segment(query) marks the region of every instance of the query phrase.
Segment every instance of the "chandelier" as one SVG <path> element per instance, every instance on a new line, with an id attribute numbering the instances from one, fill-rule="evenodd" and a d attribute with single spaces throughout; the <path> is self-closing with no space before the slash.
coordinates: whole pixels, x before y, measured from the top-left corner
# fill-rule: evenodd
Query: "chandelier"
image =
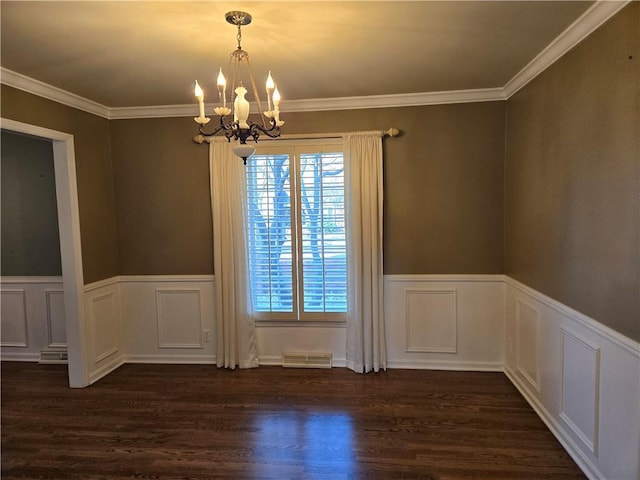
<path id="1" fill-rule="evenodd" d="M 211 137 L 218 134 L 224 134 L 229 141 L 234 140 L 239 142 L 233 149 L 234 154 L 243 159 L 245 166 L 247 158 L 255 152 L 255 147 L 245 143 L 251 137 L 256 143 L 261 133 L 273 138 L 280 137 L 280 128 L 285 122 L 279 119 L 280 94 L 270 72 L 266 81 L 267 109 L 263 111 L 260 99 L 249 60 L 248 52 L 242 49 L 241 43 L 242 37 L 241 27 L 250 24 L 252 19 L 250 14 L 240 11 L 232 11 L 225 14 L 226 21 L 231 24 L 237 26 L 237 49 L 231 52 L 229 62 L 229 71 L 231 75 L 231 92 L 235 93 L 235 99 L 230 103 L 231 109 L 227 105 L 227 81 L 220 67 L 217 82 L 219 105 L 213 110 L 219 118 L 219 125 L 212 132 L 205 132 L 204 127 L 211 119 L 205 116 L 203 91 L 196 79 L 195 88 L 195 95 L 199 105 L 199 116 L 193 119 L 199 124 L 199 132 L 202 137 Z M 250 104 L 246 97 L 248 90 L 243 84 L 241 73 L 242 65 L 246 65 L 251 91 L 259 111 L 262 115 L 261 123 L 249 122 Z M 233 112 L 233 121 L 225 120 Z"/>

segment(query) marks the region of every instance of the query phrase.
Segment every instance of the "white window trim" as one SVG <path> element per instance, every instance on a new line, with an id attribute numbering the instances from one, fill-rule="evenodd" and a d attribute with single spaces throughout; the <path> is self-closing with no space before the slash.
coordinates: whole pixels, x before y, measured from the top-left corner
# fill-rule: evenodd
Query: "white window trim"
<path id="1" fill-rule="evenodd" d="M 299 318 L 297 302 L 304 297 L 295 294 L 293 312 L 253 312 L 254 319 L 262 326 L 271 327 L 280 327 L 301 326 L 310 327 L 317 326 L 345 328 L 346 326 L 348 312 L 304 312 L 304 318 Z M 311 153 L 310 149 L 305 147 L 325 147 L 333 147 L 333 151 L 344 152 L 342 138 L 330 138 L 294 139 L 270 139 L 257 145 L 255 154 L 259 155 L 283 153 L 287 149 L 289 154 L 294 150 L 296 156 L 302 153 Z M 296 203 L 300 202 L 300 189 L 290 181 L 291 191 L 291 198 L 295 198 Z M 293 288 L 297 289 L 299 265 L 293 265 Z M 289 166 L 297 170 L 295 177 L 289 177 L 293 181 L 297 181 L 299 172 L 299 162 L 292 157 L 294 164 Z M 297 238 L 292 238 L 292 255 L 297 256 Z M 297 213 L 292 220 L 300 223 Z M 345 197 L 347 194 L 347 186 L 345 181 Z M 294 263 L 300 264 L 301 259 Z M 345 198 L 345 207 L 348 202 Z M 295 209 L 296 213 L 298 209 L 296 205 Z M 347 288 L 349 280 L 347 276 Z M 302 227 L 298 224 L 297 229 Z"/>

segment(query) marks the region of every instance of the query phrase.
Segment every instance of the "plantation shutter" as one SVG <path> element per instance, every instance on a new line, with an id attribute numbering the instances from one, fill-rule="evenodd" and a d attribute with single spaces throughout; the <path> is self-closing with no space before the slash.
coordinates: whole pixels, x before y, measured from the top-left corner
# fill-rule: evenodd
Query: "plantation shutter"
<path id="1" fill-rule="evenodd" d="M 258 319 L 278 319 L 315 320 L 343 318 L 347 308 L 346 232 L 344 196 L 344 164 L 342 152 L 307 146 L 298 148 L 269 148 L 267 152 L 251 156 L 246 169 L 250 274 L 254 307 Z"/>
<path id="2" fill-rule="evenodd" d="M 300 180 L 301 216 L 302 258 L 303 312 L 347 312 L 347 303 L 346 250 L 344 196 L 344 166 L 342 153 L 304 154 L 300 155 Z"/>

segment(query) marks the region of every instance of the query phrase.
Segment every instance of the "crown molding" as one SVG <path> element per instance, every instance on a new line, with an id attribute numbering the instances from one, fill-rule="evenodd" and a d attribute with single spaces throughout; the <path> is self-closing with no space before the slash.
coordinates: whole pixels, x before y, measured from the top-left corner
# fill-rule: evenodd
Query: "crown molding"
<path id="1" fill-rule="evenodd" d="M 109 119 L 110 117 L 110 108 L 80 96 L 45 83 L 27 76 L 2 67 L 0 67 L 0 83 L 71 107 Z"/>
<path id="2" fill-rule="evenodd" d="M 478 89 L 398 94 L 362 96 L 358 97 L 341 97 L 317 99 L 293 100 L 288 100 L 281 111 L 288 112 L 325 111 L 359 109 L 405 107 L 457 103 L 465 103 L 506 100 L 502 88 L 489 88 L 485 89 Z"/>
<path id="3" fill-rule="evenodd" d="M 316 99 L 290 100 L 282 104 L 282 112 L 301 112 L 400 107 L 479 102 L 507 100 L 528 83 L 620 10 L 632 0 L 599 0 L 564 31 L 530 62 L 502 87 L 481 89 L 351 97 L 343 97 Z M 188 117 L 197 115 L 196 104 L 155 106 L 123 107 L 111 108 L 5 68 L 0 66 L 0 83 L 109 119 L 159 118 L 166 117 Z M 211 111 L 215 105 L 211 104 L 206 107 Z"/>
<path id="4" fill-rule="evenodd" d="M 557 37 L 528 64 L 509 81 L 503 88 L 505 96 L 508 99 L 565 54 L 619 11 L 632 0 L 599 0 Z"/>
<path id="5" fill-rule="evenodd" d="M 283 102 L 281 112 L 298 112 L 327 111 L 416 106 L 444 104 L 495 101 L 506 100 L 502 88 L 464 90 L 450 91 L 351 97 L 340 97 L 317 99 L 291 100 Z M 197 115 L 197 104 L 159 106 L 114 108 L 110 109 L 110 119 L 150 118 L 157 117 L 188 117 Z M 205 104 L 206 111 L 212 112 L 216 104 Z M 252 103 L 252 110 L 257 112 L 257 106 Z"/>
<path id="6" fill-rule="evenodd" d="M 147 118 L 185 117 L 196 117 L 198 113 L 197 104 L 194 100 L 194 104 L 180 105 L 148 106 L 128 107 L 115 107 L 110 109 L 110 119 L 124 119 Z M 212 112 L 217 105 L 211 104 L 205 104 L 206 111 Z M 252 106 L 254 110 L 255 112 L 255 106 Z"/>

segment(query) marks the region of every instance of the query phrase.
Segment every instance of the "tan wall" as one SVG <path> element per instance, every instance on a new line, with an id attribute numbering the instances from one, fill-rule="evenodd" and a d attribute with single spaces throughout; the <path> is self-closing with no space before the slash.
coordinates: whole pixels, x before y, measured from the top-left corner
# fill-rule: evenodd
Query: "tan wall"
<path id="1" fill-rule="evenodd" d="M 212 239 L 212 229 L 208 169 L 208 145 L 197 145 L 191 140 L 198 130 L 192 118 L 162 118 L 164 119 L 112 120 L 112 142 L 118 226 L 118 246 L 120 261 L 120 273 L 124 275 L 165 274 L 213 274 Z"/>
<path id="2" fill-rule="evenodd" d="M 378 129 L 394 126 L 404 131 L 402 137 L 385 139 L 385 274 L 437 273 L 501 273 L 503 269 L 504 102 L 403 108 L 285 114 L 285 133 L 312 133 Z M 190 143 L 197 127 L 191 118 L 167 118 L 112 121 L 112 140 L 118 221 L 118 242 L 121 274 L 212 274 L 212 246 L 207 157 L 207 146 Z"/>
<path id="3" fill-rule="evenodd" d="M 636 340 L 640 340 L 639 204 L 640 106 L 639 96 L 640 74 L 640 3 L 633 2 L 607 23 L 508 101 L 506 184 L 506 273 L 520 281 Z"/>
<path id="4" fill-rule="evenodd" d="M 1 115 L 5 118 L 74 135 L 75 157 L 78 188 L 82 259 L 85 284 L 118 275 L 115 212 L 109 129 L 109 120 L 6 86 L 1 85 Z"/>

